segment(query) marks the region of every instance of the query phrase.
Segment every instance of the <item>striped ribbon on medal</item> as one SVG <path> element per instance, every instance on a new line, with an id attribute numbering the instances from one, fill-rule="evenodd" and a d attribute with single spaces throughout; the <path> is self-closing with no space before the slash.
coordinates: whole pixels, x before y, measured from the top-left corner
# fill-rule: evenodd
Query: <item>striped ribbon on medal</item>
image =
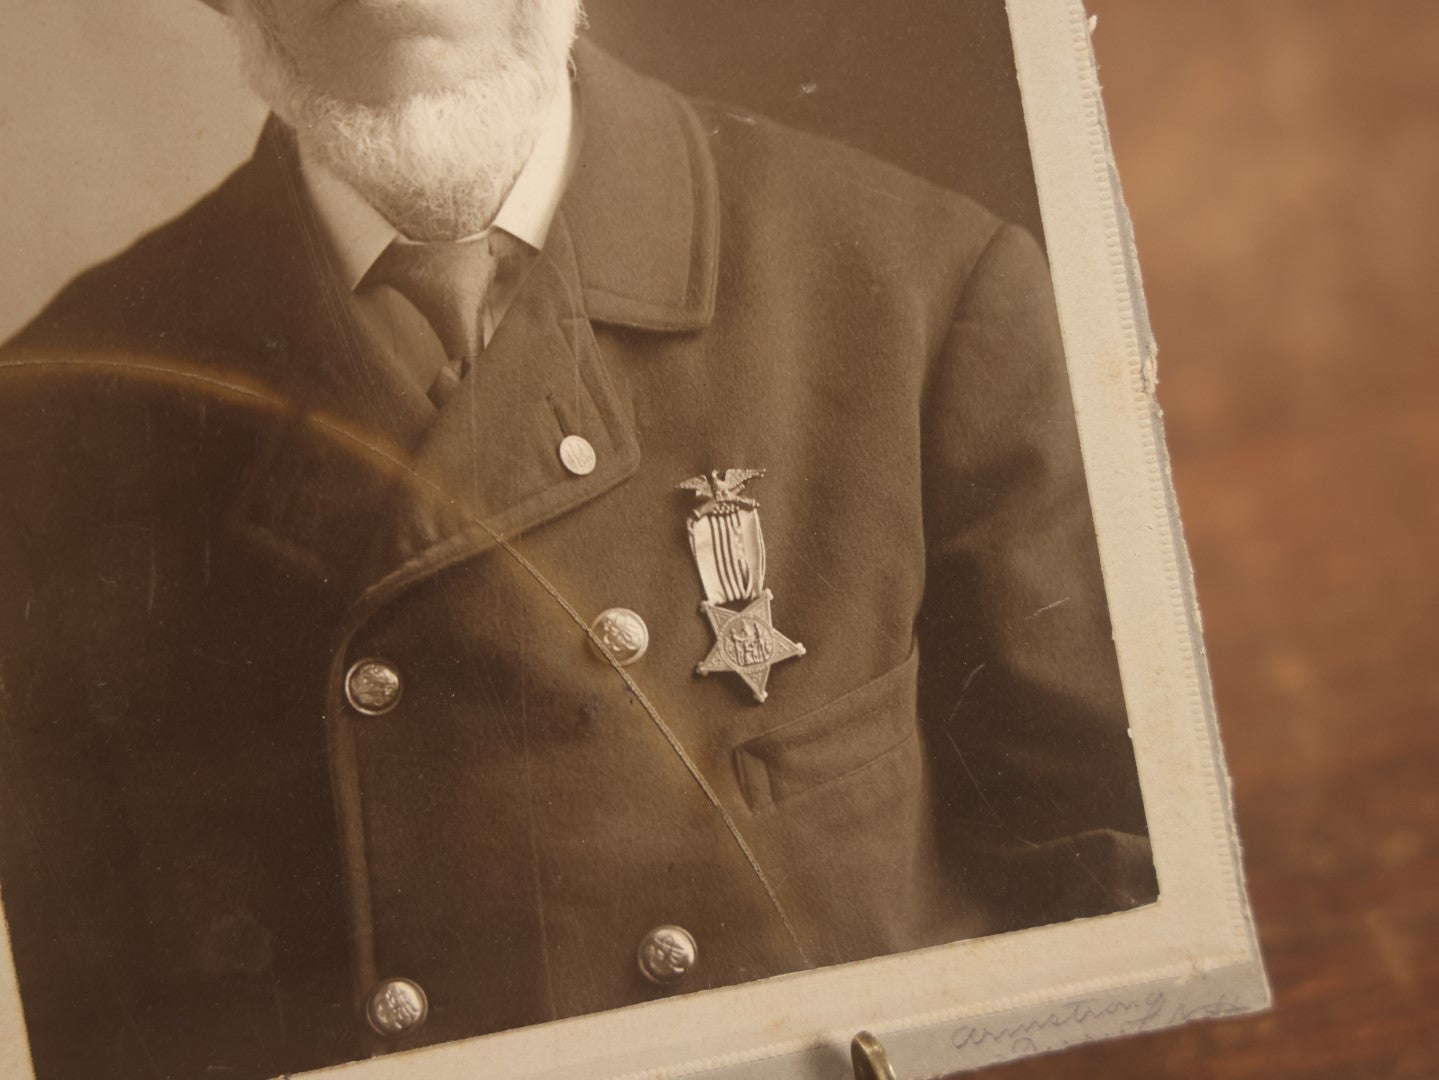
<path id="1" fill-rule="evenodd" d="M 757 509 L 721 502 L 689 522 L 691 545 L 708 600 L 713 604 L 731 603 L 753 599 L 764 590 L 765 552 Z"/>

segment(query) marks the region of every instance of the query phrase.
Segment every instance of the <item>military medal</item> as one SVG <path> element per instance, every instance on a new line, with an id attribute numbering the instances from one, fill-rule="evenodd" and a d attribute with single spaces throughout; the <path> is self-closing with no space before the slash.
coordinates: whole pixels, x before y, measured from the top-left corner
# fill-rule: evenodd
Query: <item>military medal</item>
<path id="1" fill-rule="evenodd" d="M 743 679 L 761 704 L 767 699 L 766 687 L 772 665 L 805 654 L 804 646 L 789 639 L 772 625 L 772 594 L 764 585 L 766 554 L 756 501 L 742 494 L 745 483 L 763 475 L 763 470 L 729 469 L 722 476 L 717 472 L 687 480 L 678 487 L 693 491 L 702 501 L 687 520 L 690 543 L 706 596 L 699 607 L 715 634 L 715 644 L 696 669 L 700 675 L 729 671 Z"/>

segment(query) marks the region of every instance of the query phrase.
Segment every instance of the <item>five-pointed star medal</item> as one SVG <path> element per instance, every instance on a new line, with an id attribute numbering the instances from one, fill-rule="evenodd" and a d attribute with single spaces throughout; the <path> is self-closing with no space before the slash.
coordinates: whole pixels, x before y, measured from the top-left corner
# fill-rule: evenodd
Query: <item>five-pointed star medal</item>
<path id="1" fill-rule="evenodd" d="M 733 672 L 743 679 L 761 704 L 767 699 L 766 684 L 773 664 L 805 654 L 805 646 L 791 640 L 773 627 L 771 609 L 772 593 L 766 589 L 742 610 L 733 610 L 704 601 L 700 609 L 708 618 L 716 637 L 715 644 L 697 669 L 699 674 Z"/>

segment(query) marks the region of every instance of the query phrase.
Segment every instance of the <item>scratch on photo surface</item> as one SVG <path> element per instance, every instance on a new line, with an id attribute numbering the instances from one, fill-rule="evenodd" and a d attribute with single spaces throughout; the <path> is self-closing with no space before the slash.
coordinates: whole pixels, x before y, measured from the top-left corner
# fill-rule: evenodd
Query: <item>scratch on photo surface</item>
<path id="1" fill-rule="evenodd" d="M 1006 824 L 995 806 L 991 803 L 968 764 L 964 754 L 954 736 L 952 729 L 953 723 L 958 716 L 970 689 L 975 680 L 986 666 L 986 662 L 980 662 L 967 675 L 962 685 L 955 705 L 946 719 L 944 726 L 944 735 L 954 751 L 974 790 L 988 811 L 995 824 L 1009 834 L 1016 840 L 1030 847 L 1038 847 L 1034 842 L 1016 832 Z"/>
<path id="2" fill-rule="evenodd" d="M 148 582 L 146 604 L 146 614 L 153 614 L 157 585 L 157 560 L 155 540 L 152 533 L 148 549 L 149 553 Z"/>
<path id="3" fill-rule="evenodd" d="M 190 650 L 192 656 L 196 656 L 219 665 L 236 670 L 250 672 L 250 668 L 246 663 L 218 654 L 213 653 L 198 647 L 192 646 Z"/>
<path id="4" fill-rule="evenodd" d="M 947 733 L 957 716 L 974 681 L 987 665 L 987 662 L 981 661 L 967 675 L 962 685 L 955 705 L 946 719 L 945 725 Z"/>
<path id="5" fill-rule="evenodd" d="M 1057 608 L 1068 602 L 1071 598 L 1067 596 L 1037 609 L 1025 618 L 1032 619 Z"/>
<path id="6" fill-rule="evenodd" d="M 903 197 L 891 191 L 863 184 L 842 172 L 835 170 L 830 170 L 841 182 L 910 207 L 917 205 L 914 201 Z"/>
<path id="7" fill-rule="evenodd" d="M 282 1041 L 289 1039 L 283 996 L 278 974 L 273 965 L 271 965 L 268 972 L 269 976 L 269 987 L 271 994 L 271 1003 L 274 1009 L 277 1027 Z"/>
<path id="8" fill-rule="evenodd" d="M 993 824 L 1007 833 L 1015 840 L 1028 847 L 1037 848 L 1038 844 L 1017 832 L 1007 824 L 996 808 L 990 801 L 975 777 L 957 743 L 950 732 L 946 731 L 945 735 L 954 751 L 974 790 L 991 816 Z"/>
<path id="9" fill-rule="evenodd" d="M 535 901 L 538 917 L 539 948 L 543 973 L 547 1007 L 552 1018 L 559 1018 L 555 988 L 545 898 L 545 875 L 538 830 L 537 811 L 535 803 L 536 788 L 533 778 L 525 683 L 523 677 L 520 681 L 520 717 L 527 811 L 526 815 Z M 519 643 L 523 668 L 526 640 L 522 634 Z"/>
<path id="10" fill-rule="evenodd" d="M 848 606 L 855 614 L 864 619 L 888 639 L 897 643 L 902 639 L 898 636 L 892 634 L 879 618 L 873 615 L 865 604 L 854 598 L 853 594 L 842 589 L 822 574 L 816 564 L 801 552 L 795 552 L 794 556 L 808 568 L 820 582 Z"/>
<path id="11" fill-rule="evenodd" d="M 1115 898 L 1122 895 L 1109 883 L 1096 876 L 1086 863 L 1077 849 L 1074 853 L 1074 860 L 1077 866 L 1090 881 L 1097 886 L 1102 894 L 1111 898 Z"/>

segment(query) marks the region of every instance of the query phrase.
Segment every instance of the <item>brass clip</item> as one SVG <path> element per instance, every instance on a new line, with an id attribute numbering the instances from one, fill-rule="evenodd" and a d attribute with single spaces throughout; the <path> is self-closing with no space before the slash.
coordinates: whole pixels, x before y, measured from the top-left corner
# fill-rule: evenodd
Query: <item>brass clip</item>
<path id="1" fill-rule="evenodd" d="M 882 1044 L 874 1035 L 867 1031 L 861 1031 L 853 1039 L 851 1045 L 851 1057 L 855 1080 L 898 1080 Z"/>

